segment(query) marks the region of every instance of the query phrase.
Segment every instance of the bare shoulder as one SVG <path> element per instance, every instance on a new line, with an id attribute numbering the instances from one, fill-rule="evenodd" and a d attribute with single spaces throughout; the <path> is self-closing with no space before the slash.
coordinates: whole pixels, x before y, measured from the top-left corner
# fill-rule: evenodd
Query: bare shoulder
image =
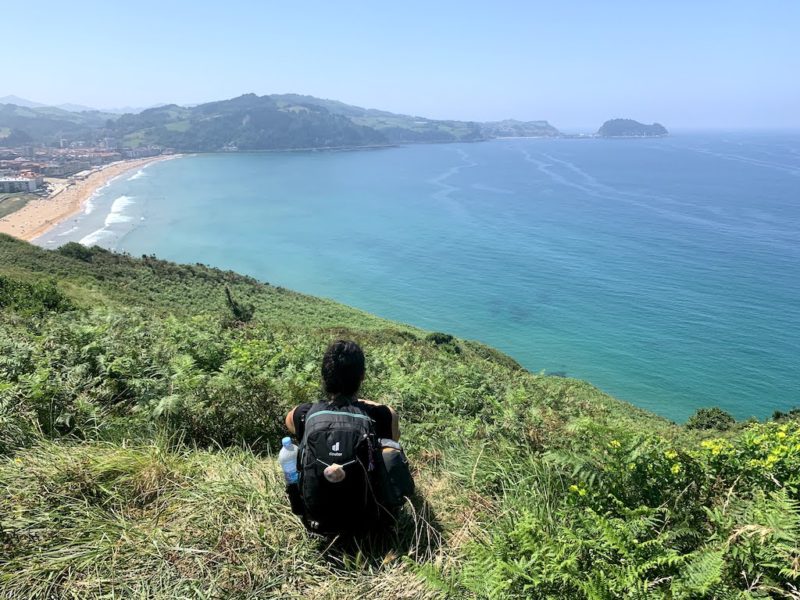
<path id="1" fill-rule="evenodd" d="M 292 434 L 296 434 L 294 423 L 294 415 L 297 407 L 293 407 L 287 414 L 285 418 L 285 425 L 288 431 Z"/>
<path id="2" fill-rule="evenodd" d="M 359 398 L 358 401 L 371 406 L 384 406 L 381 404 L 367 399 L 361 398 Z"/>
<path id="3" fill-rule="evenodd" d="M 391 417 L 391 421 L 392 437 L 395 441 L 399 441 L 400 436 L 399 417 L 396 411 L 391 407 L 387 405 L 378 403 L 370 400 L 363 399 L 359 399 L 359 401 L 371 406 L 380 407 L 385 407 L 389 410 Z"/>
<path id="4" fill-rule="evenodd" d="M 395 410 L 390 406 L 372 401 L 367 399 L 359 398 L 359 402 L 361 402 L 370 406 L 379 407 L 384 407 L 388 409 L 393 415 L 396 414 Z"/>

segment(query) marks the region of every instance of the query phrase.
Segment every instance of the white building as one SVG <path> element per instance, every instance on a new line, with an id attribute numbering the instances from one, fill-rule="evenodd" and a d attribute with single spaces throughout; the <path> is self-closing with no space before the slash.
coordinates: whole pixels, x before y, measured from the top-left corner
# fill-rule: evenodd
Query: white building
<path id="1" fill-rule="evenodd" d="M 40 176 L 26 176 L 24 177 L 0 177 L 0 193 L 34 192 L 43 185 L 43 178 Z"/>

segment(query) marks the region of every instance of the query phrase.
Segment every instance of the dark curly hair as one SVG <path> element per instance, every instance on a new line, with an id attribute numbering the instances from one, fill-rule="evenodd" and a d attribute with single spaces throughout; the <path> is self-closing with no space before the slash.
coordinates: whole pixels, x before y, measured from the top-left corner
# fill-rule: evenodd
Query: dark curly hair
<path id="1" fill-rule="evenodd" d="M 355 342 L 344 340 L 337 340 L 329 345 L 323 357 L 321 370 L 324 389 L 327 394 L 332 397 L 341 396 L 348 396 L 356 394 L 359 388 L 365 372 L 365 359 L 363 351 Z"/>

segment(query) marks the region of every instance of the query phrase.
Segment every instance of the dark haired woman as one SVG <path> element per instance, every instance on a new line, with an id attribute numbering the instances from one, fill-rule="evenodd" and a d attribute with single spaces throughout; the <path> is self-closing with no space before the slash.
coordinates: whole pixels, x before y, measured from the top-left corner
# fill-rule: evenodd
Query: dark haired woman
<path id="1" fill-rule="evenodd" d="M 339 340 L 332 343 L 325 352 L 321 368 L 325 399 L 316 404 L 304 403 L 291 410 L 285 417 L 286 428 L 301 441 L 298 463 L 301 478 L 296 493 L 287 488 L 291 501 L 293 492 L 300 496 L 293 501 L 293 511 L 300 516 L 308 529 L 316 533 L 338 534 L 369 530 L 394 521 L 390 519 L 414 492 L 414 484 L 406 458 L 398 441 L 400 436 L 398 415 L 387 406 L 359 398 L 357 394 L 365 375 L 365 358 L 361 348 L 352 341 Z M 383 460 L 374 461 L 377 452 Z"/>
<path id="2" fill-rule="evenodd" d="M 362 349 L 353 341 L 337 340 L 328 347 L 322 360 L 322 373 L 323 387 L 329 402 L 338 405 L 352 404 L 357 406 L 375 422 L 375 429 L 378 438 L 389 439 L 398 442 L 400 437 L 399 417 L 391 407 L 367 400 L 358 398 L 357 394 L 365 375 L 365 359 Z M 313 403 L 304 403 L 291 410 L 287 415 L 285 421 L 287 429 L 299 439 L 303 438 L 305 419 Z"/>

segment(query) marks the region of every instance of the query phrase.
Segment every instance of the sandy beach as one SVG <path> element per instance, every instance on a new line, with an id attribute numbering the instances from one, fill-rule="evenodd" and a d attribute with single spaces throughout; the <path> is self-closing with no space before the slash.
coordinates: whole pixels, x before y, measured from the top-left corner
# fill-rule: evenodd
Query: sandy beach
<path id="1" fill-rule="evenodd" d="M 175 158 L 176 154 L 123 161 L 109 164 L 91 171 L 84 179 L 68 180 L 55 184 L 53 191 L 47 198 L 33 200 L 19 210 L 0 219 L 0 233 L 5 233 L 24 240 L 29 241 L 43 234 L 48 230 L 81 210 L 83 205 L 95 191 L 116 177 L 150 163 Z"/>

